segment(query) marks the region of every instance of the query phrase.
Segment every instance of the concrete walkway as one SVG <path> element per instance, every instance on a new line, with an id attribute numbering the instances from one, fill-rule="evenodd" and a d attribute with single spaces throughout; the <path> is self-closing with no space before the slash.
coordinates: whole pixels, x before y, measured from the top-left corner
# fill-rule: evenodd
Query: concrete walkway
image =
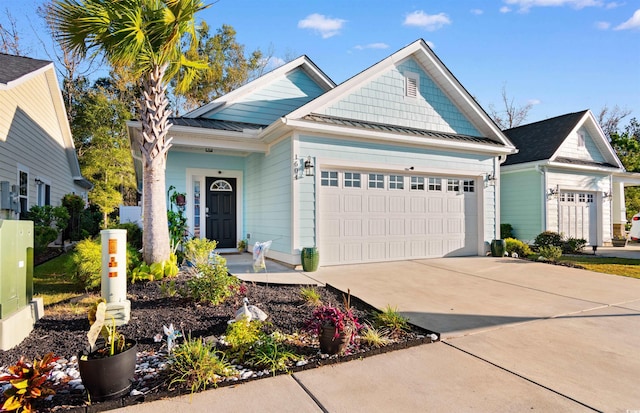
<path id="1" fill-rule="evenodd" d="M 416 411 L 443 412 L 463 411 L 486 412 L 558 411 L 565 412 L 595 411 L 620 412 L 640 410 L 638 379 L 640 375 L 640 280 L 508 258 L 468 257 L 329 267 L 307 274 L 267 261 L 269 283 L 330 284 L 344 290 L 350 288 L 352 293 L 377 307 L 396 306 L 416 324 L 442 333 L 442 342 L 394 352 L 350 362 L 204 392 L 198 394 L 118 409 L 123 412 L 221 411 L 335 412 Z M 250 254 L 227 256 L 230 272 L 250 281 L 259 281 L 260 275 L 250 270 Z"/>

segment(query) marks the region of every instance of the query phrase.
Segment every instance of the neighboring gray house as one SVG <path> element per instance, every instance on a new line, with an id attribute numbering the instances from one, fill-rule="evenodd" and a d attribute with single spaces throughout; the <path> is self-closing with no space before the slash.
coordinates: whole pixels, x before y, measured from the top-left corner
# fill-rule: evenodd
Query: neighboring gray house
<path id="1" fill-rule="evenodd" d="M 81 174 L 61 93 L 52 62 L 4 54 L 0 54 L 0 183 L 2 218 L 14 218 L 34 205 L 60 205 L 61 199 L 65 194 L 74 193 L 81 196 L 86 200 L 88 190 L 93 186 Z"/>
<path id="2" fill-rule="evenodd" d="M 516 238 L 530 242 L 540 233 L 546 230 L 561 233 L 568 237 L 585 239 L 588 244 L 599 246 L 610 242 L 614 232 L 614 222 L 617 226 L 615 234 L 620 232 L 620 208 L 624 213 L 624 193 L 621 185 L 614 185 L 614 176 L 625 176 L 623 167 L 591 111 L 585 110 L 505 130 L 505 134 L 518 149 L 519 153 L 508 156 L 501 168 L 501 222 L 511 224 L 514 229 Z"/>
<path id="3" fill-rule="evenodd" d="M 248 238 L 250 242 L 273 240 L 268 256 L 289 264 L 299 264 L 301 248 L 318 246 L 321 265 L 328 265 L 466 255 L 485 255 L 488 243 L 497 236 L 500 219 L 498 210 L 499 166 L 504 157 L 515 152 L 514 146 L 423 40 L 418 40 L 337 86 L 305 55 L 182 117 L 171 119 L 173 144 L 167 156 L 166 182 L 187 195 L 186 213 L 190 231 L 197 236 L 218 240 L 220 248 L 235 248 L 238 239 Z M 138 173 L 141 159 L 136 137 L 140 132 L 140 122 L 128 123 Z"/>

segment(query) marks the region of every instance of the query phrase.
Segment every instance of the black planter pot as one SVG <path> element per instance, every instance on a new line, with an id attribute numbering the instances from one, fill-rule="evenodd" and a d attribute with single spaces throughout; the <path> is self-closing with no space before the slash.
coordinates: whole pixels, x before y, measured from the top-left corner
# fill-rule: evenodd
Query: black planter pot
<path id="1" fill-rule="evenodd" d="M 126 340 L 128 349 L 121 353 L 108 357 L 95 357 L 97 353 L 80 352 L 78 359 L 79 371 L 83 384 L 88 392 L 92 401 L 101 401 L 116 398 L 124 395 L 128 393 L 134 378 L 136 363 L 137 344 L 135 340 Z M 83 360 L 83 356 L 87 356 L 87 360 Z"/>

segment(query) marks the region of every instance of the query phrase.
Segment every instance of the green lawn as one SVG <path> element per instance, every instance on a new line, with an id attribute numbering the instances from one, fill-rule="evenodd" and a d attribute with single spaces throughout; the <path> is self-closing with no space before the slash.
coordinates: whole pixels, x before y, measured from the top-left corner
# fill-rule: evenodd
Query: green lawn
<path id="1" fill-rule="evenodd" d="M 60 256 L 35 267 L 34 270 L 34 296 L 43 297 L 44 305 L 48 306 L 83 294 L 85 292 L 72 282 L 71 278 L 66 272 L 67 263 L 70 259 L 71 253 L 65 253 Z"/>
<path id="2" fill-rule="evenodd" d="M 583 255 L 585 256 L 562 256 L 559 261 L 574 263 L 592 271 L 629 277 L 636 278 L 640 278 L 640 260 L 633 259 L 615 258 L 602 257 Z"/>

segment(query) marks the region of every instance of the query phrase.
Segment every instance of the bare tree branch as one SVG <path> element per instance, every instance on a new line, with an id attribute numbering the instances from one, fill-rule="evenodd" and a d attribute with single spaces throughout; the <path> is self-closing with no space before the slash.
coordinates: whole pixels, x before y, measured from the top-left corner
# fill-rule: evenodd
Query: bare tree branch
<path id="1" fill-rule="evenodd" d="M 622 119 L 629 115 L 632 111 L 627 108 L 620 108 L 617 104 L 611 110 L 606 104 L 600 111 L 597 116 L 598 121 L 603 131 L 608 138 L 610 138 L 612 134 L 619 132 L 619 126 Z"/>
<path id="2" fill-rule="evenodd" d="M 504 109 L 502 110 L 497 110 L 493 104 L 488 104 L 488 111 L 490 116 L 494 121 L 502 130 L 516 127 L 522 124 L 526 119 L 530 110 L 531 110 L 534 104 L 528 103 L 523 106 L 516 106 L 513 98 L 510 99 L 506 91 L 506 85 L 503 85 L 501 93 Z"/>

